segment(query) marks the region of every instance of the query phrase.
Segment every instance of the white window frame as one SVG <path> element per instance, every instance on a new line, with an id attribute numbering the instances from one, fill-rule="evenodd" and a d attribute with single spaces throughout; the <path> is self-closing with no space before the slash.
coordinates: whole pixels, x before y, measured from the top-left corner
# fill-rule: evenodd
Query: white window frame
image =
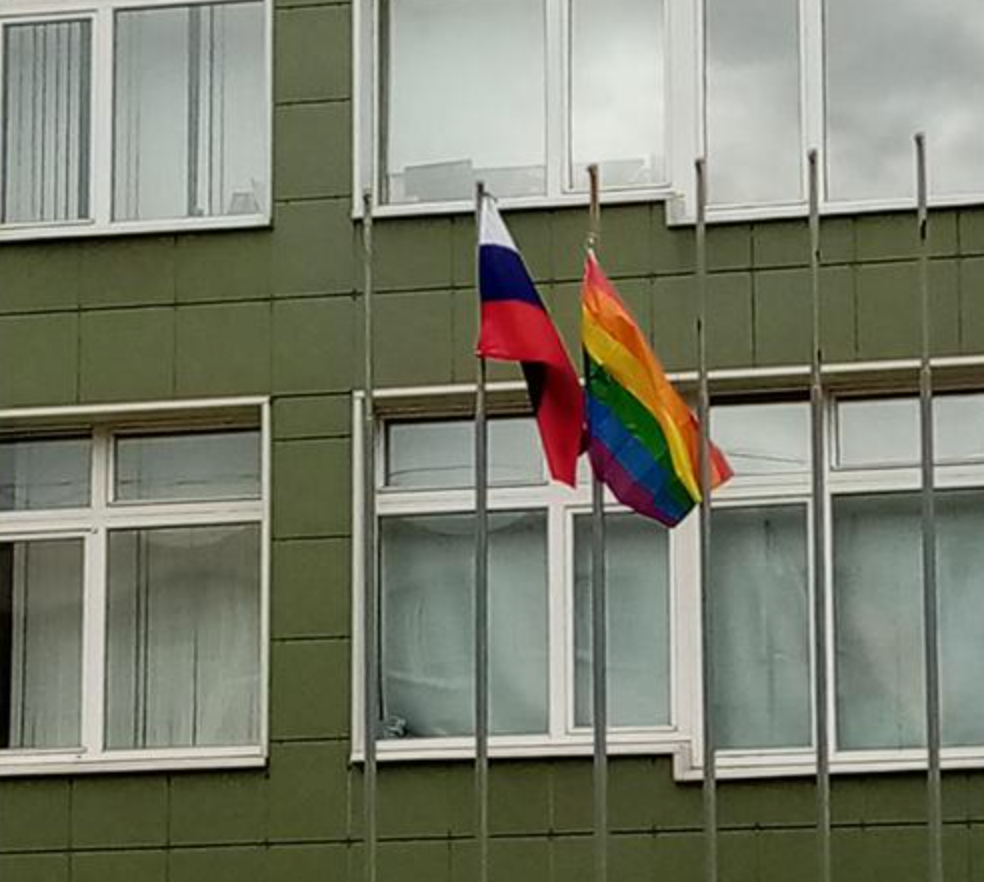
<path id="1" fill-rule="evenodd" d="M 0 512 L 0 539 L 7 541 L 81 537 L 85 544 L 82 625 L 82 680 L 80 749 L 0 750 L 0 777 L 32 775 L 263 767 L 269 755 L 269 592 L 271 503 L 270 484 L 270 406 L 268 398 L 234 398 L 85 407 L 0 409 L 0 436 L 23 437 L 58 432 L 91 436 L 91 494 L 89 507 L 65 509 Z M 184 525 L 256 524 L 260 529 L 259 720 L 257 743 L 240 746 L 106 749 L 104 743 L 105 717 L 107 532 L 112 529 Z M 172 434 L 251 427 L 260 433 L 260 495 L 257 499 L 112 503 L 112 448 L 114 439 L 134 432 Z"/>
<path id="2" fill-rule="evenodd" d="M 361 217 L 364 205 L 362 193 L 371 192 L 374 215 L 382 217 L 459 214 L 475 210 L 471 199 L 407 203 L 387 203 L 381 200 L 383 169 L 381 132 L 384 67 L 379 29 L 381 0 L 357 0 L 353 4 L 353 118 L 354 122 L 353 217 Z M 603 203 L 670 201 L 679 195 L 672 183 L 692 165 L 688 158 L 697 155 L 697 68 L 692 62 L 698 49 L 696 38 L 697 10 L 693 0 L 664 0 L 666 54 L 663 59 L 665 88 L 665 149 L 668 183 L 640 188 L 614 188 L 601 191 Z M 588 191 L 574 188 L 567 181 L 571 160 L 570 69 L 572 52 L 569 40 L 571 0 L 543 0 L 545 30 L 545 134 L 546 194 L 501 199 L 505 208 L 588 205 Z"/>
<path id="3" fill-rule="evenodd" d="M 269 226 L 272 218 L 273 44 L 273 0 L 262 0 L 264 19 L 264 130 L 262 134 L 266 148 L 266 181 L 264 191 L 265 209 L 258 214 L 117 221 L 112 218 L 113 164 L 114 18 L 118 11 L 243 2 L 239 0 L 4 0 L 0 16 L 0 73 L 3 69 L 3 32 L 6 25 L 58 21 L 68 18 L 89 20 L 91 24 L 90 136 L 89 185 L 90 218 L 76 221 L 36 222 L 0 224 L 0 242 L 9 241 L 148 233 L 237 229 Z M 0 106 L 2 102 L 2 86 L 0 82 Z"/>
<path id="4" fill-rule="evenodd" d="M 819 507 L 826 526 L 827 657 L 829 738 L 832 748 L 831 771 L 836 774 L 869 773 L 925 769 L 926 749 L 849 751 L 837 748 L 835 653 L 833 606 L 832 500 L 837 494 L 919 490 L 919 466 L 833 469 L 836 405 L 846 397 L 878 398 L 894 394 L 916 395 L 918 360 L 830 364 L 824 368 L 827 496 Z M 490 737 L 492 757 L 534 758 L 590 755 L 592 748 L 591 732 L 567 726 L 572 709 L 572 534 L 553 522 L 590 509 L 590 489 L 584 485 L 575 490 L 547 483 L 542 490 L 490 487 L 490 509 L 508 507 L 511 499 L 548 508 L 549 652 L 549 732 L 541 735 Z M 676 780 L 699 780 L 703 777 L 700 613 L 698 592 L 699 536 L 697 517 L 690 517 L 670 534 L 670 586 L 672 649 L 671 680 L 672 726 L 609 730 L 611 754 L 672 755 Z M 363 757 L 362 700 L 362 534 L 363 500 L 361 440 L 363 393 L 353 395 L 354 456 L 353 479 L 353 760 Z M 736 477 L 715 494 L 715 508 L 794 504 L 806 507 L 808 564 L 811 572 L 815 553 L 810 525 L 814 510 L 810 468 L 797 472 Z M 377 390 L 375 404 L 382 428 L 388 420 L 412 418 L 468 418 L 474 402 L 474 385 Z M 742 402 L 796 398 L 808 402 L 808 367 L 796 365 L 790 367 L 711 371 L 712 387 L 720 405 L 739 392 Z M 720 751 L 716 771 L 722 780 L 815 775 L 815 750 L 804 748 Z M 474 756 L 473 738 L 381 739 L 376 747 L 379 761 L 465 760 Z M 452 491 L 377 492 L 377 515 L 434 512 L 429 503 L 455 495 L 448 510 L 474 511 L 474 490 L 463 488 Z M 984 391 L 984 356 L 934 358 L 938 391 Z M 984 487 L 984 461 L 938 465 L 936 486 L 941 490 Z M 489 384 L 489 394 L 495 413 L 524 413 L 525 387 L 519 382 Z M 983 746 L 943 749 L 942 762 L 944 769 L 984 768 Z M 810 578 L 808 618 L 811 666 L 817 664 L 813 653 L 812 582 Z M 383 482 L 383 431 L 377 435 L 376 474 Z M 686 388 L 694 383 L 693 372 L 671 375 L 671 380 Z M 809 705 L 815 714 L 812 685 Z"/>
<path id="5" fill-rule="evenodd" d="M 666 202 L 666 222 L 671 226 L 694 224 L 696 191 L 694 160 L 706 152 L 706 122 L 704 4 L 698 0 L 666 0 L 666 149 L 669 183 L 662 187 L 601 190 L 602 204 Z M 805 157 L 809 149 L 821 150 L 820 177 L 820 212 L 824 217 L 912 209 L 913 197 L 871 200 L 830 200 L 826 198 L 825 135 L 824 0 L 799 0 L 800 136 L 801 198 L 781 203 L 742 203 L 708 206 L 707 217 L 710 222 L 747 221 L 804 217 L 808 212 L 808 171 Z M 372 193 L 374 214 L 381 217 L 462 214 L 475 210 L 471 199 L 401 204 L 381 202 L 378 191 L 382 174 L 380 131 L 382 63 L 378 29 L 380 0 L 355 0 L 353 7 L 354 65 L 353 69 L 354 137 L 353 217 L 362 217 L 364 192 Z M 546 20 L 547 110 L 547 194 L 540 196 L 501 198 L 503 208 L 587 206 L 588 193 L 563 189 L 559 176 L 566 168 L 564 161 L 570 145 L 568 77 L 571 51 L 567 40 L 570 0 L 544 0 Z M 954 207 L 984 204 L 984 180 L 980 192 L 933 197 L 934 206 Z"/>

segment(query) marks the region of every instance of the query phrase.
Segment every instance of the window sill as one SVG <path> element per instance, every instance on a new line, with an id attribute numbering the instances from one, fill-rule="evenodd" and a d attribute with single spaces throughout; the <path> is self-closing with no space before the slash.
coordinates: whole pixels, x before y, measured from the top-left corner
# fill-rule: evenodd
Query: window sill
<path id="1" fill-rule="evenodd" d="M 608 206 L 659 203 L 666 203 L 666 223 L 669 228 L 694 226 L 695 218 L 690 201 L 679 192 L 669 188 L 654 188 L 643 190 L 615 190 L 601 193 L 601 205 Z M 789 219 L 805 219 L 808 215 L 808 204 L 804 201 L 780 204 L 709 206 L 707 218 L 709 224 L 745 223 Z M 374 209 L 375 219 L 454 216 L 474 213 L 474 203 L 468 200 L 378 205 Z M 914 200 L 901 198 L 864 201 L 849 201 L 829 202 L 821 205 L 820 214 L 826 218 L 846 217 L 869 214 L 914 211 Z M 544 210 L 589 207 L 588 193 L 572 193 L 554 197 L 537 196 L 499 199 L 502 210 Z M 930 207 L 934 210 L 984 206 L 984 194 L 934 197 Z M 363 214 L 362 200 L 354 200 L 352 218 L 359 221 Z"/>
<path id="2" fill-rule="evenodd" d="M 91 756 L 79 751 L 48 751 L 10 752 L 0 756 L 0 778 L 25 776 L 112 773 L 170 772 L 203 770 L 264 768 L 267 762 L 267 752 L 259 747 L 188 749 L 183 748 L 140 751 L 113 751 Z"/>
<path id="3" fill-rule="evenodd" d="M 593 748 L 592 735 L 589 731 L 556 738 L 545 736 L 518 736 L 494 737 L 490 739 L 489 754 L 492 759 L 535 759 L 591 756 Z M 451 738 L 422 738 L 379 741 L 377 745 L 377 762 L 384 763 L 440 761 L 471 761 L 476 756 L 472 738 Z M 609 734 L 609 755 L 674 755 L 686 747 L 676 730 L 667 729 L 661 732 L 624 732 Z M 351 761 L 358 764 L 364 761 L 362 743 L 353 745 Z"/>
<path id="4" fill-rule="evenodd" d="M 813 777 L 817 774 L 813 750 L 779 749 L 767 752 L 739 751 L 719 753 L 716 772 L 721 781 Z M 673 730 L 661 734 L 637 732 L 614 733 L 609 736 L 608 754 L 612 757 L 637 756 L 672 756 L 675 781 L 680 782 L 700 782 L 704 778 L 701 759 L 693 743 Z M 492 760 L 528 760 L 574 758 L 589 758 L 594 754 L 591 733 L 572 735 L 552 740 L 538 736 L 490 739 L 489 754 Z M 428 762 L 471 762 L 475 756 L 473 742 L 467 738 L 437 738 L 378 742 L 377 761 L 382 764 Z M 925 752 L 915 750 L 899 751 L 867 751 L 838 754 L 831 762 L 831 775 L 926 772 Z M 943 751 L 942 769 L 950 771 L 984 768 L 984 748 L 952 748 Z M 356 744 L 351 755 L 352 763 L 363 763 L 362 744 Z"/>
<path id="5" fill-rule="evenodd" d="M 0 226 L 0 243 L 8 242 L 71 239 L 136 235 L 191 233 L 213 231 L 267 228 L 271 226 L 270 214 L 223 217 L 120 222 L 111 224 L 98 224 L 91 222 Z"/>
<path id="6" fill-rule="evenodd" d="M 373 210 L 373 218 L 406 218 L 474 214 L 475 206 L 473 199 L 449 201 L 389 204 L 376 205 Z M 587 208 L 591 202 L 588 192 L 577 192 L 556 196 L 504 197 L 497 200 L 500 208 L 507 210 L 574 208 Z M 618 205 L 671 202 L 680 195 L 667 187 L 638 190 L 615 190 L 603 191 L 600 196 L 602 205 Z M 357 220 L 363 216 L 363 205 L 361 199 L 354 199 L 352 217 Z"/>

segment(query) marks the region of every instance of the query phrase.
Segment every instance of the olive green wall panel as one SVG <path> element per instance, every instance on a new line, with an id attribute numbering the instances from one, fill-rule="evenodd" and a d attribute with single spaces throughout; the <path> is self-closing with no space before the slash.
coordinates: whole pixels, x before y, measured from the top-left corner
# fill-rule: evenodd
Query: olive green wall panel
<path id="1" fill-rule="evenodd" d="M 351 631 L 351 544 L 345 539 L 279 540 L 273 544 L 272 565 L 272 583 L 276 588 L 271 599 L 272 611 L 272 635 L 274 639 L 328 637 L 348 637 Z"/>
<path id="2" fill-rule="evenodd" d="M 53 405 L 73 403 L 77 399 L 80 380 L 79 349 L 79 318 L 77 312 L 28 315 L 0 316 L 0 401 L 7 407 L 35 405 Z"/>
<path id="3" fill-rule="evenodd" d="M 40 244 L 6 245 L 0 252 L 0 313 L 24 313 L 77 309 L 79 301 L 79 271 L 82 246 L 73 242 Z"/>
<path id="4" fill-rule="evenodd" d="M 242 301 L 269 298 L 271 279 L 271 237 L 268 231 L 233 231 L 227 232 L 179 236 L 175 246 L 175 296 L 178 303 Z"/>
<path id="5" fill-rule="evenodd" d="M 70 865 L 72 882 L 133 882 L 138 879 L 142 882 L 166 882 L 168 857 L 167 852 L 163 850 L 147 850 L 145 851 L 121 851 L 85 852 L 73 854 Z"/>

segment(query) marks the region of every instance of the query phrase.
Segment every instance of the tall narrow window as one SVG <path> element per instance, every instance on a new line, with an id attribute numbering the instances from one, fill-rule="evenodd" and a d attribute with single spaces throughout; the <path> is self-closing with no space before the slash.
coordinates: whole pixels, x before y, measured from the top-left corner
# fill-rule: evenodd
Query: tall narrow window
<path id="1" fill-rule="evenodd" d="M 667 531 L 651 522 L 630 514 L 611 514 L 607 518 L 606 564 L 608 572 L 609 698 L 612 725 L 622 727 L 663 726 L 671 724 L 671 644 L 668 539 Z M 575 726 L 590 726 L 593 718 L 592 706 L 591 581 L 591 517 L 583 515 L 575 518 L 574 640 L 575 656 Z"/>
<path id="2" fill-rule="evenodd" d="M 47 540 L 0 542 L 0 747 L 18 750 L 71 747 L 80 745 L 83 566 L 83 542 L 78 539 Z"/>
<path id="3" fill-rule="evenodd" d="M 937 0 L 931 3 L 908 0 L 887 5 L 881 0 L 825 0 L 826 114 L 830 199 L 839 200 L 897 198 L 914 194 L 913 133 L 923 129 L 929 140 L 930 182 L 934 196 L 980 193 L 984 179 L 984 46 L 984 6 L 977 0 Z"/>
<path id="4" fill-rule="evenodd" d="M 546 188 L 546 130 L 545 17 L 543 0 L 391 0 L 384 4 L 383 40 L 387 47 L 384 106 L 383 163 L 387 202 L 421 202 L 471 198 L 475 179 L 482 178 L 491 192 L 501 196 L 543 195 Z"/>
<path id="5" fill-rule="evenodd" d="M 122 11 L 116 15 L 113 212 L 115 220 L 186 218 L 258 214 L 264 211 L 267 170 L 264 67 L 257 62 L 265 53 L 263 4 L 257 1 Z"/>
<path id="6" fill-rule="evenodd" d="M 107 670 L 107 747 L 118 748 L 237 745 L 255 743 L 259 732 L 259 698 L 260 530 L 255 524 L 233 526 L 119 530 L 110 533 L 109 550 Z"/>
<path id="7" fill-rule="evenodd" d="M 25 24 L 10 24 L 3 28 L 2 105 L 2 222 L 7 224 L 69 222 L 89 218 L 90 88 L 91 43 L 89 20 L 66 20 Z"/>
<path id="8" fill-rule="evenodd" d="M 474 640 L 474 516 L 467 514 L 385 517 L 382 522 L 382 680 L 385 723 L 390 737 L 418 737 L 470 734 L 473 726 Z M 490 516 L 490 682 L 491 730 L 497 734 L 529 734 L 546 732 L 548 702 L 546 517 L 542 511 L 496 512 Z"/>
<path id="9" fill-rule="evenodd" d="M 809 610 L 806 507 L 802 505 L 764 505 L 715 510 L 710 583 L 716 623 L 713 648 L 716 670 L 714 703 L 719 748 L 802 748 L 811 744 Z"/>
<path id="10" fill-rule="evenodd" d="M 796 0 L 709 0 L 706 7 L 706 74 L 709 198 L 717 205 L 793 202 L 801 198 L 800 69 L 798 5 Z"/>
<path id="11" fill-rule="evenodd" d="M 587 189 L 586 165 L 598 162 L 602 184 L 612 187 L 646 187 L 665 183 L 667 176 L 666 160 L 665 51 L 665 8 L 663 0 L 606 0 L 605 4 L 586 0 L 572 2 L 572 63 L 571 78 L 573 187 Z"/>
<path id="12" fill-rule="evenodd" d="M 925 744 L 925 700 L 924 685 L 920 501 L 917 493 L 839 497 L 834 504 L 835 597 L 838 736 L 843 749 L 913 748 Z M 937 537 L 944 744 L 965 746 L 984 743 L 984 715 L 978 706 L 979 678 L 975 675 L 984 661 L 984 593 L 980 579 L 983 524 L 980 491 L 940 491 L 937 501 Z"/>

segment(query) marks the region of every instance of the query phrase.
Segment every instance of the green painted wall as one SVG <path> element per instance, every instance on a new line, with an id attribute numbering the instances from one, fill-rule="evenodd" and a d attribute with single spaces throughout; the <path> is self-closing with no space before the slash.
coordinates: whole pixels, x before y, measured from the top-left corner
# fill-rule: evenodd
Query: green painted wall
<path id="1" fill-rule="evenodd" d="M 0 405 L 6 407 L 262 393 L 274 397 L 271 762 L 265 772 L 20 779 L 0 782 L 0 878 L 5 882 L 274 882 L 337 882 L 360 879 L 361 775 L 348 767 L 351 491 L 350 392 L 359 372 L 356 229 L 351 222 L 351 104 L 350 9 L 347 3 L 278 0 L 276 15 L 275 215 L 274 230 L 0 246 Z M 470 217 L 378 223 L 378 377 L 384 385 L 465 382 L 474 372 L 473 226 Z M 808 359 L 807 231 L 801 222 L 716 227 L 710 235 L 711 285 L 710 353 L 716 366 L 785 364 Z M 917 341 L 913 223 L 906 216 L 834 220 L 824 225 L 823 318 L 828 359 L 877 359 L 912 354 Z M 590 879 L 590 765 L 587 761 L 497 762 L 492 772 L 493 879 L 515 882 Z M 381 878 L 387 882 L 446 882 L 473 879 L 471 767 L 450 763 L 383 767 L 381 771 Z M 602 259 L 672 369 L 694 364 L 692 234 L 667 230 L 659 205 L 605 210 Z M 673 782 L 668 760 L 626 759 L 612 762 L 613 880 L 701 879 L 700 791 Z M 922 880 L 925 860 L 924 791 L 920 775 L 838 778 L 834 784 L 836 878 Z M 723 881 L 811 879 L 813 790 L 808 781 L 725 784 L 721 791 Z M 948 354 L 984 352 L 984 210 L 935 213 L 932 226 L 936 350 Z M 511 215 L 508 220 L 568 339 L 574 341 L 584 212 L 542 211 Z M 948 882 L 984 875 L 984 775 L 948 775 L 946 793 Z"/>

